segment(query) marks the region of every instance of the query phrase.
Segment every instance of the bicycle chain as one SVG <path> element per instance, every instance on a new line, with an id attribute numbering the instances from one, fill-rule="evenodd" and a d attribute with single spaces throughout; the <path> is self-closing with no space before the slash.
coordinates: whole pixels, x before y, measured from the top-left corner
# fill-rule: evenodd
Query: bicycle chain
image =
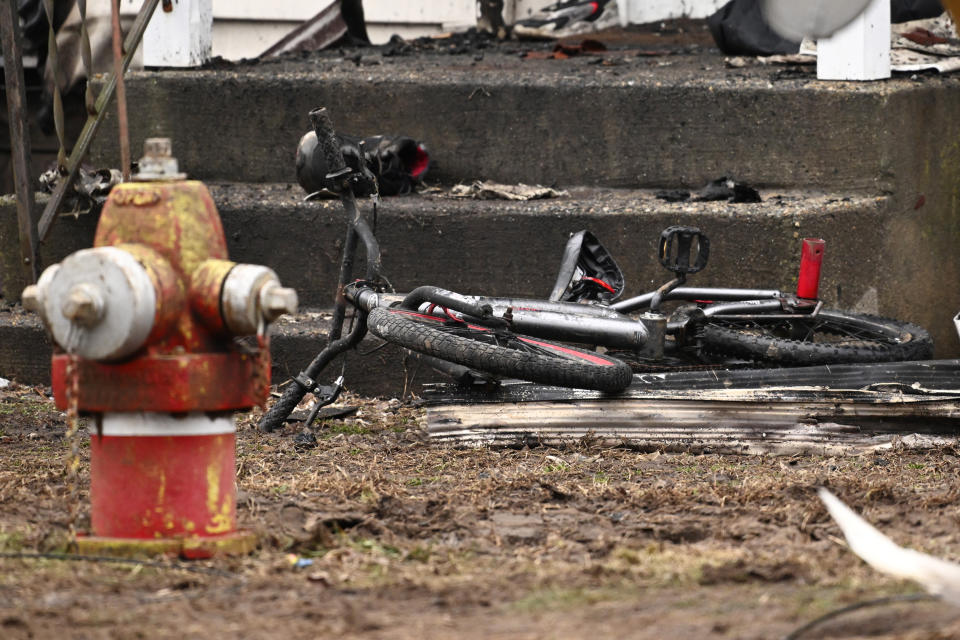
<path id="1" fill-rule="evenodd" d="M 267 400 L 269 397 L 270 376 L 268 362 L 269 364 L 269 340 L 267 334 L 265 321 L 261 318 L 259 322 L 256 336 L 257 340 L 257 351 L 253 367 L 253 382 L 256 394 L 259 396 L 265 388 L 268 390 L 262 402 L 261 408 L 265 408 Z"/>
<path id="2" fill-rule="evenodd" d="M 65 439 L 69 447 L 69 451 L 65 464 L 65 471 L 67 487 L 68 515 L 67 525 L 68 535 L 68 550 L 75 550 L 77 538 L 76 523 L 79 513 L 79 482 L 80 456 L 79 433 L 80 429 L 79 410 L 79 387 L 80 383 L 79 358 L 76 353 L 80 339 L 79 331 L 73 326 L 67 340 L 66 386 L 65 393 L 67 406 L 66 411 L 67 430 L 65 434 Z"/>

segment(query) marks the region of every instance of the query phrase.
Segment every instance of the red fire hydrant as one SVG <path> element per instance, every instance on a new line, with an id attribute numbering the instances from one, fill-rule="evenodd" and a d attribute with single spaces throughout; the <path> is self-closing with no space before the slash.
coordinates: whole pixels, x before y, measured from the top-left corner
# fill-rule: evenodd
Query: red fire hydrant
<path id="1" fill-rule="evenodd" d="M 92 414 L 90 455 L 91 535 L 77 538 L 81 551 L 162 552 L 204 558 L 219 552 L 248 552 L 256 539 L 236 527 L 235 424 L 233 412 L 264 404 L 269 388 L 270 359 L 265 337 L 266 324 L 297 309 L 296 292 L 280 285 L 277 275 L 267 267 L 229 262 L 221 221 L 206 187 L 179 174 L 167 139 L 150 139 L 136 181 L 115 186 L 102 210 L 92 249 L 80 250 L 45 271 L 36 285 L 23 291 L 24 305 L 40 314 L 57 347 L 52 360 L 52 383 L 57 408 Z M 258 335 L 258 348 L 245 348 L 233 338 Z"/>

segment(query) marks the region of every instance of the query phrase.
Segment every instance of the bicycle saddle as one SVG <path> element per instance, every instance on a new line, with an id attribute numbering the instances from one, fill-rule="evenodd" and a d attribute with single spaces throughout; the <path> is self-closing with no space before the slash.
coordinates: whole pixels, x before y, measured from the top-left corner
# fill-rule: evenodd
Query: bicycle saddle
<path id="1" fill-rule="evenodd" d="M 591 232 L 583 230 L 571 235 L 566 245 L 557 279 L 549 298 L 552 301 L 576 302 L 593 301 L 609 303 L 619 298 L 624 288 L 624 275 L 611 255 Z"/>

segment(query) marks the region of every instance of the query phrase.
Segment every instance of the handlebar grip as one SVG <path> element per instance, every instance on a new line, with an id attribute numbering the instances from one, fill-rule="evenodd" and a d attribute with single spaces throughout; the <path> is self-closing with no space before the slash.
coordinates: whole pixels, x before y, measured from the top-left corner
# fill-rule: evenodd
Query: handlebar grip
<path id="1" fill-rule="evenodd" d="M 317 137 L 317 141 L 324 155 L 328 170 L 328 177 L 342 172 L 346 166 L 336 134 L 326 108 L 320 107 L 309 112 L 310 119 Z"/>

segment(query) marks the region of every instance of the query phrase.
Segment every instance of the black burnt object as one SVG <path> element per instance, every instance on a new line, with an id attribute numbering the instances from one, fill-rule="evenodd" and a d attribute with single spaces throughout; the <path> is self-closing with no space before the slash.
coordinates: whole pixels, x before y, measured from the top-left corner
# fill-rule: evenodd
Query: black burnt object
<path id="1" fill-rule="evenodd" d="M 732 0 L 707 18 L 707 23 L 715 42 L 722 53 L 728 55 L 744 55 L 765 56 L 777 54 L 794 54 L 799 51 L 800 43 L 783 38 L 768 26 L 762 14 L 759 0 Z"/>
<path id="2" fill-rule="evenodd" d="M 315 434 L 308 430 L 304 430 L 293 436 L 293 445 L 296 450 L 308 450 L 314 448 L 319 444 Z"/>
<path id="3" fill-rule="evenodd" d="M 762 201 L 758 191 L 753 187 L 745 183 L 738 182 L 732 178 L 724 176 L 711 181 L 706 185 L 693 197 L 693 201 L 727 201 L 733 203 L 754 203 Z M 656 198 L 670 202 L 681 202 L 689 200 L 691 196 L 690 192 L 682 189 L 660 190 L 654 193 Z"/>
<path id="4" fill-rule="evenodd" d="M 609 252 L 592 233 L 586 230 L 582 230 L 571 235 L 565 247 L 557 279 L 549 298 L 552 301 L 579 302 L 600 302 L 609 303 L 619 298 L 625 287 L 625 281 L 623 273 Z"/>
<path id="5" fill-rule="evenodd" d="M 682 189 L 672 189 L 668 190 L 662 190 L 655 193 L 656 198 L 669 202 L 680 202 L 688 200 L 690 197 L 690 192 Z"/>
<path id="6" fill-rule="evenodd" d="M 700 201 L 718 201 L 725 200 L 732 203 L 754 203 L 762 201 L 756 189 L 749 185 L 727 177 L 721 177 L 710 182 L 699 192 L 695 200 Z"/>
<path id="7" fill-rule="evenodd" d="M 430 162 L 429 152 L 424 144 L 406 136 L 390 135 L 379 135 L 365 138 L 344 134 L 337 134 L 346 165 L 355 171 L 361 171 L 361 157 L 366 169 L 376 178 L 380 196 L 397 195 L 411 192 L 425 178 Z M 301 138 L 296 153 L 296 172 L 298 184 L 310 195 L 326 188 L 326 177 L 329 172 L 323 151 L 318 147 L 316 132 L 310 131 Z M 357 193 L 357 195 L 370 195 L 370 193 Z"/>
<path id="8" fill-rule="evenodd" d="M 438 38 L 429 36 L 408 40 L 394 34 L 386 44 L 380 46 L 381 55 L 385 57 L 406 56 L 422 53 L 444 53 L 452 55 L 462 55 L 475 54 L 496 45 L 500 39 L 496 34 L 472 27 L 464 31 L 451 33 Z"/>
<path id="9" fill-rule="evenodd" d="M 800 43 L 782 37 L 769 27 L 762 13 L 760 0 L 731 0 L 707 18 L 707 24 L 717 46 L 724 55 L 742 55 L 765 56 L 780 54 L 793 54 L 798 52 Z M 891 23 L 898 23 L 935 17 L 944 12 L 940 0 L 891 0 Z"/>

